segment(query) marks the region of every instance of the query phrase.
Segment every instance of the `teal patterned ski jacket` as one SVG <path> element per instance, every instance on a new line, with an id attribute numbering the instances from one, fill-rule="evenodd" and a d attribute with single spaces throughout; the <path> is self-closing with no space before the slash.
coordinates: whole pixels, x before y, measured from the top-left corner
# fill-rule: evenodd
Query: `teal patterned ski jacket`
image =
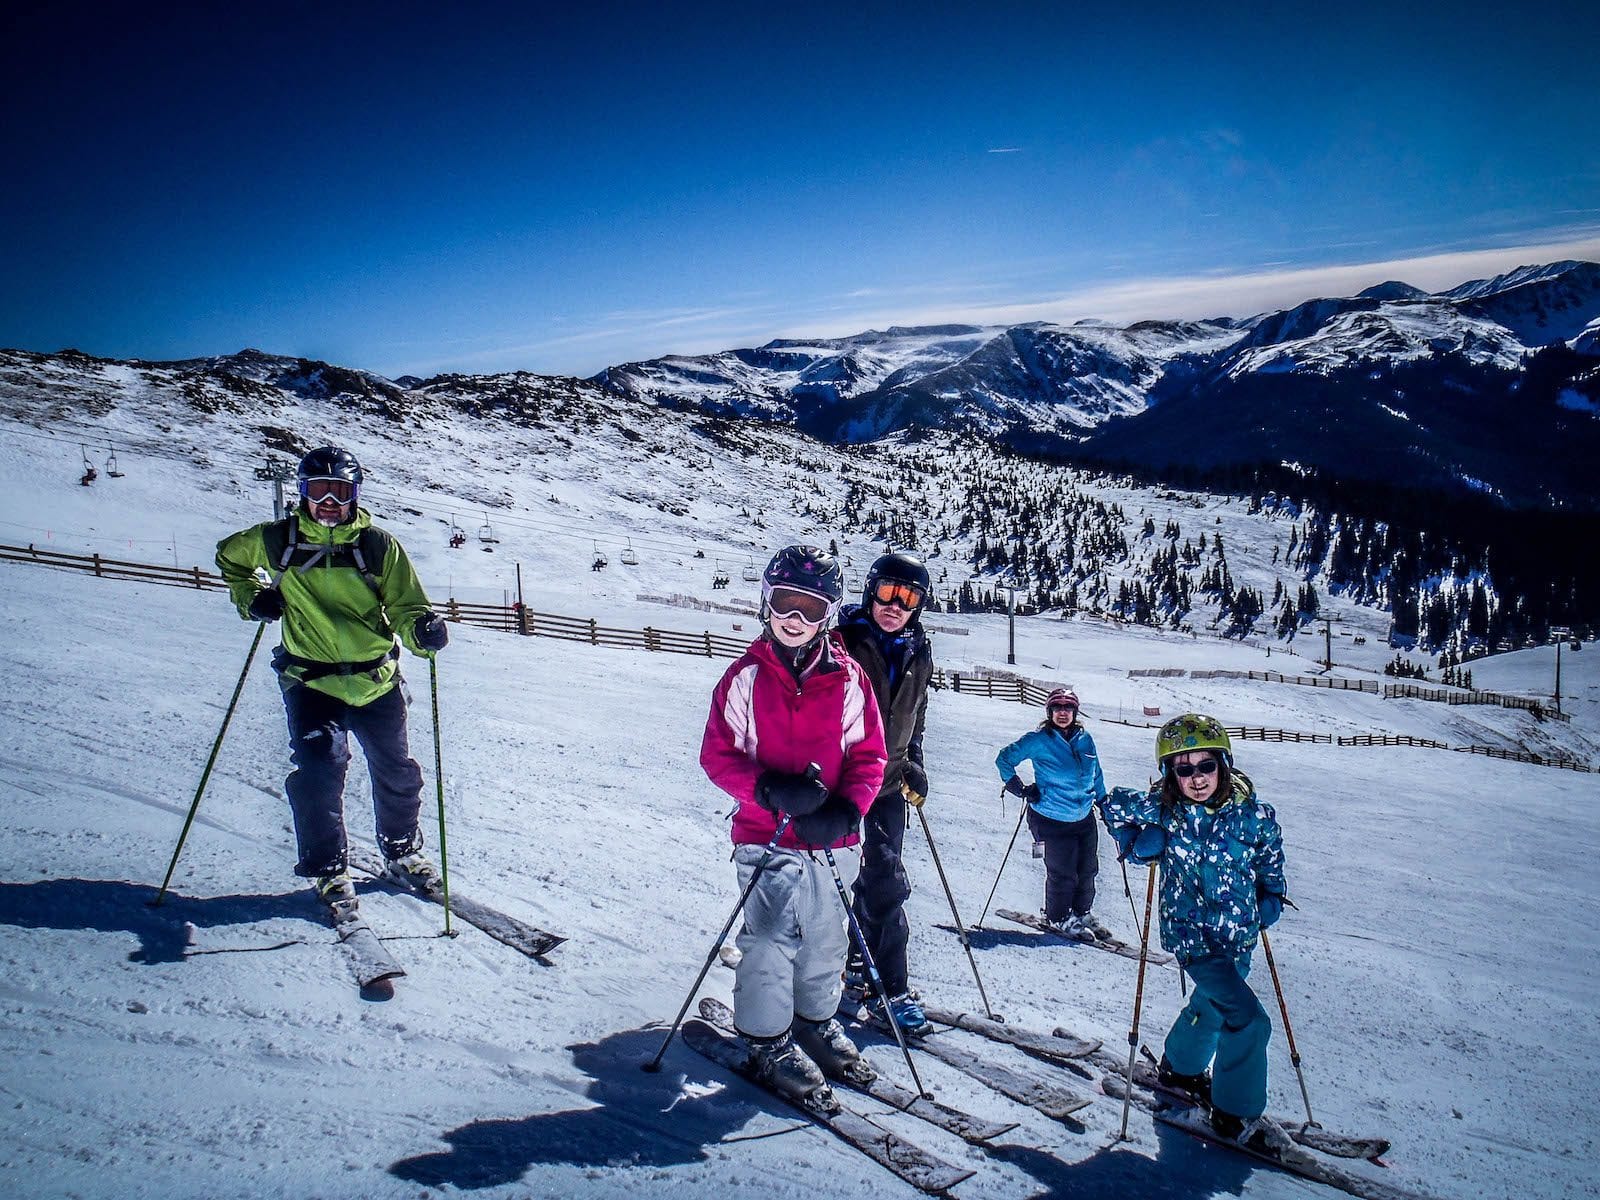
<path id="1" fill-rule="evenodd" d="M 1232 794 L 1216 809 L 1188 803 L 1163 811 L 1159 783 L 1147 793 L 1119 786 L 1098 804 L 1109 831 L 1158 825 L 1166 832 L 1165 848 L 1159 859 L 1161 944 L 1183 964 L 1208 956 L 1222 955 L 1247 962 L 1260 936 L 1258 897 L 1265 893 L 1286 894 L 1281 832 L 1272 806 L 1257 799 L 1252 782 L 1240 772 L 1234 770 Z"/>

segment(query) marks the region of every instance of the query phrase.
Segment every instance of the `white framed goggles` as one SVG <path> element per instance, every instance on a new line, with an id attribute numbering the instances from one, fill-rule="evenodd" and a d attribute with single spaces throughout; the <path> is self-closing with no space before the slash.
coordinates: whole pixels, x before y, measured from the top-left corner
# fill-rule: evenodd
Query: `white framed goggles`
<path id="1" fill-rule="evenodd" d="M 776 584 L 768 590 L 767 603 L 769 615 L 780 618 L 797 618 L 809 625 L 818 626 L 825 624 L 833 615 L 835 605 L 831 599 L 811 592 Z"/>
<path id="2" fill-rule="evenodd" d="M 301 496 L 314 505 L 330 500 L 342 504 L 349 504 L 355 499 L 357 486 L 352 480 L 334 477 L 316 477 L 300 481 L 299 488 Z"/>

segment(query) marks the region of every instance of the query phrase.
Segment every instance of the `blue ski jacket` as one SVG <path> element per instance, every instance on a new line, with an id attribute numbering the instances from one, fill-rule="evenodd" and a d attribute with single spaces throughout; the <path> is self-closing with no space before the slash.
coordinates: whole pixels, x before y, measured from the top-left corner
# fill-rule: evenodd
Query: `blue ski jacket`
<path id="1" fill-rule="evenodd" d="M 1031 761 L 1040 795 L 1039 802 L 1030 806 L 1042 816 L 1061 822 L 1076 822 L 1089 815 L 1095 802 L 1106 795 L 1105 783 L 1093 738 L 1082 725 L 1076 723 L 1066 732 L 1049 727 L 1031 731 L 1002 749 L 996 757 L 996 766 L 1002 781 L 1009 779 L 1022 761 Z"/>

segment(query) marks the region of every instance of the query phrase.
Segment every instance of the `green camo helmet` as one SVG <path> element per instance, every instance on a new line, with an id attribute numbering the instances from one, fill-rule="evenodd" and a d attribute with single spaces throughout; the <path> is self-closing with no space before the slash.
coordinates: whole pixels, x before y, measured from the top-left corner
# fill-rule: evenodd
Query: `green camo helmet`
<path id="1" fill-rule="evenodd" d="M 1232 765 L 1231 742 L 1225 728 L 1214 718 L 1203 714 L 1189 713 L 1173 718 L 1160 728 L 1156 741 L 1156 755 L 1159 762 L 1163 762 L 1173 755 L 1190 751 L 1207 750 L 1219 751 L 1228 765 Z"/>

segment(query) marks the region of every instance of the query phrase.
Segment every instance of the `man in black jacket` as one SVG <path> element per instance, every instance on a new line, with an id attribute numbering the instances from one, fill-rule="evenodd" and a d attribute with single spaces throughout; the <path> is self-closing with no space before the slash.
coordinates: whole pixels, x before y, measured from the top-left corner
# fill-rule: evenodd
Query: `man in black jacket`
<path id="1" fill-rule="evenodd" d="M 863 822 L 861 862 L 852 905 L 883 982 L 885 997 L 873 997 L 874 1017 L 885 1023 L 892 1017 L 906 1033 L 926 1033 L 928 1025 L 924 1012 L 909 988 L 907 953 L 909 929 L 903 906 L 911 891 L 901 858 L 908 804 L 921 806 L 929 788 L 923 764 L 923 740 L 927 693 L 933 670 L 932 649 L 919 621 L 931 582 L 926 567 L 913 555 L 897 551 L 876 558 L 867 575 L 862 604 L 843 609 L 839 629 L 849 653 L 870 679 L 883 721 L 888 761 L 881 790 Z M 846 981 L 863 988 L 865 965 L 855 947 Z"/>

